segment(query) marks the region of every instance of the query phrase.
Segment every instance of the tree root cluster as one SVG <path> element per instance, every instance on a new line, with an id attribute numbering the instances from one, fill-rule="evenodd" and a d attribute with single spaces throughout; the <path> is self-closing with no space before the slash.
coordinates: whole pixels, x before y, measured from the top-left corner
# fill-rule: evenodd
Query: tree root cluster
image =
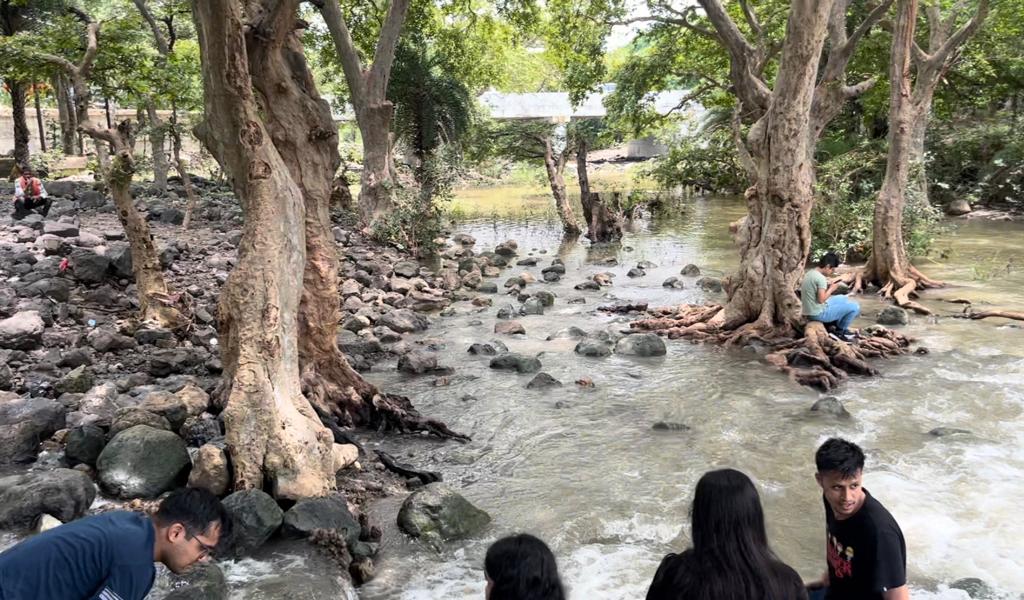
<path id="1" fill-rule="evenodd" d="M 838 279 L 850 286 L 850 294 L 857 294 L 862 293 L 867 283 L 876 282 L 881 285 L 878 292 L 881 297 L 887 300 L 892 300 L 899 307 L 910 310 L 922 315 L 930 315 L 934 312 L 915 300 L 918 296 L 916 291 L 944 287 L 945 283 L 929 278 L 911 265 L 906 266 L 905 272 L 892 270 L 883 277 L 878 275 L 875 268 L 869 264 L 867 267 L 846 274 Z"/>
<path id="2" fill-rule="evenodd" d="M 848 343 L 831 338 L 822 323 L 812 321 L 803 326 L 802 336 L 798 331 L 757 322 L 747 323 L 732 329 L 726 328 L 723 306 L 715 304 L 656 308 L 649 311 L 653 318 L 636 321 L 630 324 L 632 328 L 664 335 L 672 339 L 684 338 L 697 342 L 717 343 L 728 347 L 757 342 L 767 349 L 765 361 L 788 375 L 797 383 L 825 391 L 833 389 L 852 375 L 874 376 L 879 372 L 868 363 L 868 359 L 893 356 L 907 353 L 912 340 L 898 333 L 882 328 L 875 329 L 856 343 Z"/>

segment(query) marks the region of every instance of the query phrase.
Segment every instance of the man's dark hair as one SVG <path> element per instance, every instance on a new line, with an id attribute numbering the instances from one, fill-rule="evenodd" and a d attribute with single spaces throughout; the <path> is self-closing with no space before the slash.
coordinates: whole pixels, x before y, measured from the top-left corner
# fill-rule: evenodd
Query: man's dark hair
<path id="1" fill-rule="evenodd" d="M 851 477 L 864 468 L 865 456 L 861 448 L 856 444 L 840 438 L 830 438 L 820 446 L 815 455 L 816 466 L 819 473 L 834 471 L 839 473 L 845 478 Z"/>
<path id="2" fill-rule="evenodd" d="M 840 260 L 837 254 L 833 251 L 828 251 L 819 258 L 818 263 L 818 267 L 824 268 L 825 267 L 830 267 L 835 268 L 839 266 Z"/>
<path id="3" fill-rule="evenodd" d="M 183 488 L 170 493 L 161 503 L 153 518 L 163 528 L 179 522 L 190 536 L 201 535 L 208 531 L 210 527 L 216 523 L 220 524 L 220 546 L 226 540 L 230 538 L 232 525 L 230 516 L 218 498 L 209 491 L 199 488 Z"/>

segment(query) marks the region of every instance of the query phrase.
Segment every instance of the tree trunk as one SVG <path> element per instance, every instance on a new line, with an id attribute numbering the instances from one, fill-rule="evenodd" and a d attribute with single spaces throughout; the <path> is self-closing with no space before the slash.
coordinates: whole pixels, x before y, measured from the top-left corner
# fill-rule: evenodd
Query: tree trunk
<path id="1" fill-rule="evenodd" d="M 372 225 L 382 216 L 393 210 L 396 183 L 392 175 L 392 167 L 393 159 L 389 133 L 393 110 L 393 105 L 388 100 L 366 108 L 357 113 L 363 146 L 363 166 L 359 199 L 360 216 L 366 225 Z"/>
<path id="2" fill-rule="evenodd" d="M 187 200 L 185 213 L 182 225 L 183 230 L 187 230 L 191 224 L 198 202 L 198 197 L 188 171 L 188 166 L 182 155 L 182 142 L 180 133 L 178 129 L 177 106 L 172 102 L 172 111 L 170 132 L 174 165 L 184 188 Z"/>
<path id="3" fill-rule="evenodd" d="M 926 158 L 926 137 L 931 115 L 932 99 L 930 94 L 924 104 L 917 108 L 915 118 L 911 126 L 911 136 L 909 148 L 910 179 L 908 185 L 908 193 L 912 201 L 927 204 L 929 200 L 929 188 Z"/>
<path id="4" fill-rule="evenodd" d="M 565 159 L 563 154 L 556 157 L 550 137 L 543 140 L 545 150 L 544 159 L 546 172 L 558 215 L 561 221 L 563 229 L 563 235 L 567 237 L 578 237 L 581 231 L 578 225 L 567 194 L 564 176 Z M 581 186 L 585 184 L 581 180 Z"/>
<path id="5" fill-rule="evenodd" d="M 249 47 L 263 56 L 278 58 L 294 34 L 297 0 L 285 0 L 263 9 L 263 27 L 251 28 L 244 25 L 241 7 L 235 0 L 211 0 L 193 3 L 194 18 L 200 43 L 205 103 L 205 120 L 197 130 L 232 181 L 245 216 L 238 263 L 222 290 L 219 310 L 223 351 L 226 437 L 235 470 L 234 489 L 268 488 L 279 497 L 295 499 L 323 495 L 335 487 L 331 433 L 320 424 L 313 408 L 300 391 L 298 317 L 306 258 L 306 211 L 299 182 L 294 179 L 263 121 L 264 114 L 253 93 L 254 78 L 273 74 L 276 81 L 286 81 L 290 74 L 282 60 L 268 60 L 259 73 L 249 73 L 246 32 L 259 42 Z M 306 116 L 293 110 L 296 104 L 284 102 L 261 107 L 281 113 L 294 125 L 304 124 Z M 284 98 L 295 91 L 290 86 L 274 93 Z"/>
<path id="6" fill-rule="evenodd" d="M 898 304 L 922 314 L 931 314 L 930 310 L 911 300 L 910 296 L 917 287 L 919 273 L 910 265 L 903 237 L 903 217 L 912 170 L 922 171 L 924 164 L 914 164 L 915 134 L 922 134 L 919 150 L 923 151 L 923 133 L 919 127 L 924 115 L 920 114 L 921 107 L 915 102 L 911 72 L 911 56 L 918 10 L 918 0 L 899 0 L 897 17 L 894 30 L 890 69 L 891 84 L 887 162 L 886 171 L 875 207 L 873 222 L 872 252 L 864 276 L 865 280 L 878 282 L 885 297 L 895 298 Z"/>
<path id="7" fill-rule="evenodd" d="M 582 201 L 584 215 L 587 220 L 587 238 L 596 243 L 608 243 L 620 240 L 623 233 L 622 223 L 621 192 L 611 192 L 604 195 L 597 192 L 588 192 L 587 196 Z M 606 199 L 609 193 L 611 198 L 610 204 Z"/>
<path id="8" fill-rule="evenodd" d="M 791 335 L 799 326 L 800 306 L 795 291 L 807 260 L 811 239 L 809 219 L 814 199 L 814 164 L 808 159 L 812 142 L 811 109 L 815 87 L 815 81 L 832 0 L 793 0 L 770 110 L 751 129 L 748 138 L 757 171 L 757 184 L 746 192 L 749 213 L 739 233 L 741 260 L 739 272 L 725 282 L 729 300 L 724 311 L 724 327 L 731 330 L 750 323 L 752 332 Z"/>
<path id="9" fill-rule="evenodd" d="M 41 152 L 47 152 L 47 147 L 43 119 L 38 88 L 39 84 L 33 84 L 34 105 Z"/>
<path id="10" fill-rule="evenodd" d="M 24 82 L 13 80 L 7 81 L 12 103 L 12 115 L 14 130 L 14 149 L 13 156 L 17 165 L 28 165 L 30 155 L 29 144 L 29 130 L 26 113 L 26 91 Z"/>
<path id="11" fill-rule="evenodd" d="M 164 123 L 158 116 L 155 105 L 151 102 L 146 104 L 146 110 L 149 122 L 149 138 L 152 149 L 152 158 L 154 178 L 153 187 L 161 194 L 166 192 L 167 186 L 168 164 L 165 149 L 165 132 Z"/>
<path id="12" fill-rule="evenodd" d="M 58 74 L 52 78 L 58 112 L 58 116 L 61 132 L 61 148 L 64 155 L 69 156 L 74 155 L 78 152 L 77 133 L 77 128 L 75 120 L 74 110 L 65 76 Z"/>

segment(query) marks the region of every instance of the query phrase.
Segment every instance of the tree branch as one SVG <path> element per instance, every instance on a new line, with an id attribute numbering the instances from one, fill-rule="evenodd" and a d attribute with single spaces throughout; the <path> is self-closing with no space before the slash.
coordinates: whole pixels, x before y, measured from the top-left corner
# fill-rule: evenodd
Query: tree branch
<path id="1" fill-rule="evenodd" d="M 875 86 L 877 82 L 877 77 L 872 77 L 867 79 L 866 79 L 857 84 L 849 86 L 845 86 L 843 89 L 843 94 L 845 98 L 852 99 L 861 96 Z"/>
<path id="2" fill-rule="evenodd" d="M 363 104 L 366 98 L 365 73 L 356 48 L 341 11 L 338 0 L 323 0 L 317 5 L 329 31 L 337 52 L 349 87 L 352 94 L 353 105 Z"/>
<path id="3" fill-rule="evenodd" d="M 384 99 L 397 46 L 402 30 L 410 0 L 391 0 L 387 16 L 378 39 L 368 80 L 368 86 L 376 98 Z"/>
<path id="4" fill-rule="evenodd" d="M 133 0 L 135 5 L 143 18 L 149 26 L 152 32 L 156 46 L 160 54 L 166 57 L 170 54 L 170 48 L 166 39 L 160 29 L 156 20 L 146 4 L 146 0 Z"/>
<path id="5" fill-rule="evenodd" d="M 875 26 L 888 11 L 893 4 L 893 0 L 884 0 L 881 4 L 871 11 L 865 19 L 849 37 L 843 47 L 842 52 L 849 57 L 851 56 L 862 38 Z"/>
<path id="6" fill-rule="evenodd" d="M 952 52 L 957 49 L 976 33 L 987 16 L 989 9 L 989 0 L 980 0 L 978 6 L 977 11 L 974 16 L 970 21 L 943 43 L 941 47 L 933 51 L 929 61 L 934 69 L 939 70 L 945 65 L 947 60 Z"/>
<path id="7" fill-rule="evenodd" d="M 730 75 L 742 104 L 746 105 L 749 110 L 757 109 L 762 111 L 766 109 L 771 93 L 764 81 L 755 75 L 755 49 L 742 34 L 719 0 L 697 0 L 718 34 L 718 39 L 730 55 Z"/>

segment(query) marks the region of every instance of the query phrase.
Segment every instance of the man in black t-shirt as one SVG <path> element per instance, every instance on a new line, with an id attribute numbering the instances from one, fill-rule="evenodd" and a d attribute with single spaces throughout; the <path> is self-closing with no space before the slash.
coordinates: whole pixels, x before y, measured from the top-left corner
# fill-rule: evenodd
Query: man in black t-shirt
<path id="1" fill-rule="evenodd" d="M 901 530 L 892 515 L 861 486 L 865 455 L 857 445 L 842 439 L 833 438 L 826 441 L 818 450 L 815 457 L 817 468 L 816 480 L 822 489 L 826 516 L 826 556 L 828 567 L 821 580 L 808 584 L 812 600 L 908 600 L 909 592 L 906 582 L 906 546 Z"/>

